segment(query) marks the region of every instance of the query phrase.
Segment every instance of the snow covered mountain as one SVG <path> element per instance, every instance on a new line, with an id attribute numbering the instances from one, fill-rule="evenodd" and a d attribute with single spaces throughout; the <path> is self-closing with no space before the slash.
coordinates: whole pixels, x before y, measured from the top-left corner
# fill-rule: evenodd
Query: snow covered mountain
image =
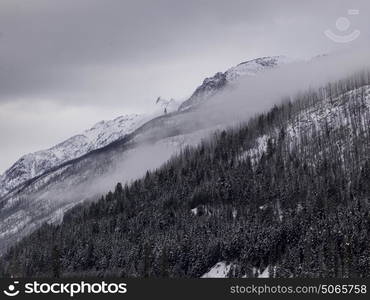
<path id="1" fill-rule="evenodd" d="M 119 117 L 113 120 L 106 121 L 102 121 L 96 124 L 91 128 L 78 135 L 72 137 L 47 150 L 43 150 L 28 154 L 22 157 L 11 167 L 0 176 L 0 197 L 6 194 L 19 185 L 53 168 L 65 162 L 79 157 L 93 150 L 103 147 L 116 140 L 119 139 L 132 132 L 145 122 L 146 118 L 144 115 L 133 114 Z"/>
<path id="2" fill-rule="evenodd" d="M 5 195 L 21 184 L 53 168 L 70 160 L 80 157 L 89 152 L 100 148 L 131 133 L 145 123 L 149 119 L 143 115 L 134 114 L 130 115 L 122 116 L 110 121 L 101 121 L 91 128 L 80 134 L 72 137 L 65 141 L 49 149 L 27 154 L 22 157 L 0 176 L 0 197 Z M 210 78 L 206 78 L 201 86 L 197 88 L 189 99 L 184 102 L 178 107 L 177 102 L 173 99 L 168 100 L 158 97 L 156 104 L 169 113 L 177 110 L 182 111 L 195 107 L 205 100 L 210 98 L 226 86 L 241 77 L 246 76 L 253 76 L 260 72 L 286 64 L 293 61 L 283 56 L 275 56 L 273 57 L 264 57 L 240 63 L 236 66 L 229 69 L 225 73 L 220 72 Z"/>
<path id="3" fill-rule="evenodd" d="M 274 56 L 272 57 L 265 57 L 259 58 L 241 63 L 231 68 L 224 72 L 220 72 L 216 73 L 213 77 L 206 78 L 203 82 L 195 91 L 190 98 L 181 104 L 178 111 L 184 111 L 193 108 L 197 106 L 204 101 L 210 98 L 231 83 L 235 81 L 239 78 L 245 76 L 254 76 L 259 73 L 294 61 L 284 56 Z"/>
<path id="4" fill-rule="evenodd" d="M 117 265 L 115 251 L 121 251 L 122 257 L 128 257 L 127 240 L 134 236 L 146 237 L 156 235 L 154 249 L 164 246 L 165 240 L 171 240 L 170 247 L 180 255 L 193 253 L 194 259 L 190 275 L 204 278 L 236 276 L 245 277 L 277 277 L 281 274 L 291 278 L 291 261 L 298 261 L 302 255 L 308 255 L 304 264 L 297 264 L 297 269 L 311 268 L 311 261 L 315 261 L 314 271 L 323 261 L 311 253 L 320 253 L 328 238 L 340 249 L 351 246 L 351 254 L 358 248 L 366 254 L 368 239 L 358 240 L 354 233 L 366 233 L 367 224 L 364 218 L 368 203 L 368 192 L 369 164 L 370 76 L 366 74 L 338 82 L 296 97 L 252 119 L 243 127 L 223 131 L 216 135 L 217 142 L 212 138 L 195 149 L 187 149 L 155 172 L 132 184 L 127 197 L 123 195 L 122 185 L 94 206 L 81 206 L 65 216 L 63 226 L 44 226 L 42 231 L 26 240 L 9 257 L 15 263 L 24 261 L 39 253 L 38 248 L 50 251 L 49 246 L 56 244 L 66 255 L 62 258 L 73 266 L 86 257 L 86 252 L 77 250 L 87 246 L 86 241 L 90 240 L 94 249 L 106 249 L 111 261 L 100 268 Z M 199 129 L 203 123 L 188 117 L 195 111 L 163 115 L 150 121 L 125 138 L 68 163 L 33 180 L 7 197 L 0 199 L 0 252 L 8 245 L 46 222 L 55 222 L 68 209 L 92 195 L 92 191 L 103 190 L 102 182 L 111 181 L 136 171 L 150 168 L 147 162 L 159 157 L 157 165 L 182 145 L 195 144 L 198 136 L 209 136 L 208 127 L 203 135 Z M 187 229 L 178 237 L 180 220 Z M 251 212 L 259 216 L 248 227 Z M 341 211 L 344 204 L 355 201 L 347 211 Z M 287 242 L 286 250 L 270 251 Z M 170 230 L 175 243 L 168 237 L 159 237 Z M 314 250 L 304 251 L 306 241 Z M 330 217 L 323 217 L 330 207 L 332 211 Z M 357 215 L 354 206 L 364 211 Z M 99 224 L 95 233 L 91 233 L 95 224 Z M 238 249 L 239 256 L 228 249 Z M 189 243 L 195 251 L 187 251 Z M 368 271 L 367 264 L 358 263 Z M 144 244 L 146 238 L 136 239 Z M 200 230 L 192 230 L 201 223 Z M 278 257 L 277 262 L 267 257 Z M 226 228 L 230 234 L 221 234 Z M 332 261 L 332 255 L 328 255 L 328 262 Z M 132 224 L 142 224 L 137 229 Z M 324 228 L 332 228 L 331 234 Z M 209 246 L 217 238 L 221 240 Z M 95 270 L 97 262 L 90 268 Z M 173 144 L 173 148 L 163 154 Z M 196 191 L 201 186 L 203 192 Z"/>
<path id="5" fill-rule="evenodd" d="M 125 136 L 103 147 L 89 152 L 84 155 L 60 164 L 20 184 L 8 193 L 0 198 L 0 253 L 20 239 L 33 231 L 46 222 L 52 223 L 61 221 L 65 212 L 79 203 L 98 199 L 105 191 L 110 189 L 118 182 L 127 182 L 145 174 L 146 170 L 157 168 L 185 145 L 195 145 L 209 132 L 196 122 L 187 125 L 188 119 L 186 114 L 166 114 L 151 120 Z"/>
<path id="6" fill-rule="evenodd" d="M 205 79 L 204 84 L 195 91 L 191 97 L 176 111 L 176 101 L 165 102 L 168 113 L 150 120 L 143 116 L 138 115 L 124 116 L 111 121 L 102 121 L 80 135 L 75 136 L 60 144 L 47 150 L 41 151 L 24 156 L 0 177 L 0 241 L 4 248 L 31 232 L 44 222 L 54 222 L 60 220 L 63 216 L 65 211 L 83 201 L 94 199 L 111 188 L 119 181 L 124 182 L 142 176 L 146 170 L 158 167 L 184 146 L 197 144 L 199 141 L 217 128 L 218 124 L 206 125 L 201 118 L 188 116 L 196 111 L 199 103 L 203 100 L 209 99 L 225 86 L 243 76 L 256 75 L 260 72 L 268 70 L 288 62 L 287 58 L 278 56 L 261 58 L 243 63 L 211 78 Z M 160 97 L 157 104 L 163 106 L 163 101 Z"/>
<path id="7" fill-rule="evenodd" d="M 243 76 L 250 76 L 254 79 L 258 79 L 258 72 L 275 72 L 276 66 L 288 63 L 288 59 L 280 57 L 263 58 L 241 64 L 225 72 L 204 81 L 203 88 L 198 88 L 190 99 L 184 102 L 179 110 L 164 114 L 150 120 L 142 116 L 121 117 L 109 122 L 100 122 L 90 130 L 50 149 L 30 155 L 30 159 L 21 159 L 3 175 L 0 186 L 4 189 L 6 181 L 7 188 L 0 197 L 0 252 L 10 245 L 40 226 L 43 222 L 55 222 L 61 219 L 67 210 L 84 201 L 95 200 L 108 190 L 112 189 L 117 182 L 127 182 L 145 175 L 146 170 L 157 168 L 186 145 L 195 145 L 202 139 L 207 137 L 217 128 L 224 128 L 230 124 L 223 123 L 219 126 L 218 122 L 224 118 L 224 107 L 218 107 L 215 100 L 215 109 L 222 110 L 222 114 L 210 119 L 204 117 L 210 112 L 199 104 L 204 100 L 208 100 L 225 86 Z M 260 150 L 265 148 L 266 139 L 262 136 L 257 141 L 256 147 L 251 150 L 257 157 Z M 320 114 L 316 118 L 322 120 L 326 124 L 326 115 Z M 327 110 L 336 109 L 329 102 Z M 265 84 L 265 75 L 260 78 Z M 206 103 L 212 104 L 211 100 Z"/>

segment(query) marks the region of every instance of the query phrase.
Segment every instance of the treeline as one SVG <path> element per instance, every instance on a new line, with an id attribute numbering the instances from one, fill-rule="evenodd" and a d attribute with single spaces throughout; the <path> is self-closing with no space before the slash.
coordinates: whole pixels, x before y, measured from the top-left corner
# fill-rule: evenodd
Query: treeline
<path id="1" fill-rule="evenodd" d="M 0 273 L 1 277 L 18 276 L 78 276 L 177 277 L 199 277 L 220 260 L 233 263 L 232 277 L 255 276 L 254 272 L 269 267 L 271 277 L 370 277 L 370 150 L 369 73 L 362 73 L 319 90 L 300 95 L 293 101 L 288 100 L 266 113 L 256 117 L 239 127 L 219 132 L 195 148 L 187 148 L 159 169 L 128 185 L 117 184 L 116 189 L 94 203 L 79 205 L 66 214 L 60 225 L 45 225 L 10 249 L 0 260 Z M 258 143 L 260 137 L 265 137 L 265 143 Z"/>

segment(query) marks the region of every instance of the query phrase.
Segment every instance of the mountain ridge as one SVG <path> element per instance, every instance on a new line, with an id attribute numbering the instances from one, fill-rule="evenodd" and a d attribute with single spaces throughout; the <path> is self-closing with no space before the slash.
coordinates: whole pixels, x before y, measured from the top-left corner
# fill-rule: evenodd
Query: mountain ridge
<path id="1" fill-rule="evenodd" d="M 59 143 L 51 148 L 30 153 L 23 156 L 19 159 L 0 176 L 0 197 L 4 196 L 23 183 L 48 171 L 64 163 L 82 156 L 91 151 L 101 148 L 118 139 L 122 138 L 126 135 L 134 131 L 151 119 L 144 115 L 132 114 L 118 117 L 113 120 L 99 122 L 89 129 L 66 140 Z M 170 105 L 172 112 L 174 108 L 180 112 L 193 108 L 194 109 L 204 101 L 210 98 L 225 87 L 227 85 L 244 76 L 255 76 L 257 73 L 294 61 L 284 56 L 274 56 L 270 57 L 263 57 L 243 62 L 223 72 L 218 72 L 215 76 L 204 79 L 203 84 L 196 89 L 191 97 L 185 101 L 177 108 L 174 99 L 166 100 L 159 97 L 156 103 L 167 109 Z"/>
<path id="2" fill-rule="evenodd" d="M 89 152 L 105 146 L 114 141 L 132 132 L 145 122 L 147 116 L 135 114 L 124 115 L 108 121 L 101 121 L 95 124 L 94 126 L 80 134 L 75 135 L 68 139 L 48 149 L 42 150 L 24 155 L 0 176 L 0 197 L 3 196 L 19 185 L 39 175 L 52 168 L 62 164 L 68 161 L 79 157 Z"/>
<path id="3" fill-rule="evenodd" d="M 193 109 L 235 81 L 241 77 L 248 76 L 254 76 L 259 73 L 285 64 L 294 62 L 295 60 L 287 58 L 286 56 L 267 56 L 246 61 L 228 69 L 224 72 L 217 72 L 214 76 L 205 78 L 203 82 L 194 92 L 190 97 L 179 106 L 179 111 L 184 111 L 189 109 Z"/>

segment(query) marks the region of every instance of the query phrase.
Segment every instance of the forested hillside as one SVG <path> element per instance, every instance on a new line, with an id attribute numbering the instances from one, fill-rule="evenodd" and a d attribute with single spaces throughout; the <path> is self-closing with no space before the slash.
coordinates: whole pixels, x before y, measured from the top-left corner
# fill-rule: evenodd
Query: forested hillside
<path id="1" fill-rule="evenodd" d="M 229 276 L 255 276 L 255 270 L 270 269 L 270 277 L 370 277 L 370 271 L 370 99 L 370 74 L 362 73 L 315 91 L 310 91 L 283 103 L 235 128 L 216 133 L 195 148 L 187 148 L 156 171 L 148 172 L 145 177 L 128 185 L 117 184 L 116 189 L 92 204 L 79 205 L 66 214 L 60 225 L 45 225 L 10 249 L 0 260 L 0 276 L 67 276 L 80 275 L 152 277 L 200 277 L 218 262 L 223 261 L 233 264 Z"/>

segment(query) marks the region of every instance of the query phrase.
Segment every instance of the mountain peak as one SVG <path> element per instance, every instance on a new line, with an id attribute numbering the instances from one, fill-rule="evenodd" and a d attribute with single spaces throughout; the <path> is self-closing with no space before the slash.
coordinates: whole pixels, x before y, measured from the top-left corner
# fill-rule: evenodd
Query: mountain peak
<path id="1" fill-rule="evenodd" d="M 217 72 L 214 76 L 205 78 L 203 82 L 195 91 L 190 98 L 181 104 L 178 111 L 182 111 L 193 108 L 197 106 L 205 100 L 209 99 L 211 97 L 226 86 L 239 78 L 245 76 L 253 76 L 260 72 L 270 69 L 274 68 L 287 63 L 292 62 L 292 60 L 284 56 L 274 56 L 270 57 L 262 57 L 255 59 L 246 61 L 239 64 L 229 69 L 224 72 Z"/>

